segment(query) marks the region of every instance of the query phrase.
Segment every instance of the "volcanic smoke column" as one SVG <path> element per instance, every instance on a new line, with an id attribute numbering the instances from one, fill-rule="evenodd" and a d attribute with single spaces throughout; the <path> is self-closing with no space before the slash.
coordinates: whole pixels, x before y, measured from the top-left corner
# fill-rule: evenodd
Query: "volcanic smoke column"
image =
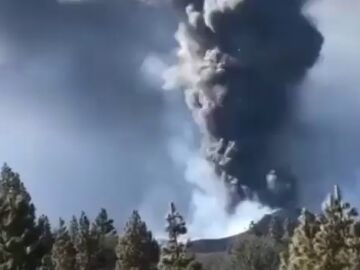
<path id="1" fill-rule="evenodd" d="M 179 45 L 178 56 L 178 64 L 168 72 L 166 88 L 184 88 L 187 102 L 203 135 L 203 149 L 207 159 L 214 164 L 214 168 L 229 189 L 229 210 L 231 211 L 240 201 L 256 194 L 262 202 L 278 207 L 295 203 L 296 193 L 295 182 L 291 176 L 268 174 L 275 167 L 283 165 L 277 163 L 277 157 L 271 154 L 272 136 L 288 122 L 296 95 L 296 86 L 304 77 L 308 69 L 312 67 L 318 58 L 324 38 L 301 12 L 306 0 L 173 0 L 181 19 L 176 36 Z"/>

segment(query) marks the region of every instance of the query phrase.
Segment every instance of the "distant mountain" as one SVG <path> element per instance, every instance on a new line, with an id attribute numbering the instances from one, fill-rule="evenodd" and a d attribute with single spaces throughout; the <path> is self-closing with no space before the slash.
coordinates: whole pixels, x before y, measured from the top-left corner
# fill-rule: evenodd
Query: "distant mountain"
<path id="1" fill-rule="evenodd" d="M 248 231 L 229 237 L 217 239 L 204 239 L 192 241 L 190 244 L 190 251 L 196 254 L 219 253 L 226 253 L 231 250 L 231 249 L 236 242 L 248 237 L 247 236 L 251 233 Z M 272 219 L 275 217 L 281 222 L 283 222 L 287 219 L 292 222 L 297 222 L 298 217 L 300 214 L 300 209 L 282 209 L 270 214 L 266 215 L 258 222 L 255 225 L 257 231 L 264 235 L 268 233 L 268 229 Z"/>
<path id="2" fill-rule="evenodd" d="M 229 237 L 217 239 L 203 239 L 190 242 L 190 250 L 203 265 L 205 270 L 214 270 L 229 269 L 225 267 L 230 265 L 231 258 L 230 253 L 235 244 L 248 241 L 253 241 L 254 235 L 249 231 L 248 231 Z M 254 226 L 257 232 L 263 235 L 267 235 L 269 230 L 270 225 L 273 218 L 276 217 L 281 223 L 285 222 L 285 220 L 289 220 L 290 222 L 297 223 L 298 217 L 300 214 L 300 209 L 282 209 L 268 215 L 266 215 L 258 222 Z"/>

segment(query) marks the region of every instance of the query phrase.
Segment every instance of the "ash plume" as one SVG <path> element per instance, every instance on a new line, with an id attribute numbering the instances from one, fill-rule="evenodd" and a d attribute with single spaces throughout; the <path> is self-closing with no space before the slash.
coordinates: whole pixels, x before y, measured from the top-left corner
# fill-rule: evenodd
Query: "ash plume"
<path id="1" fill-rule="evenodd" d="M 324 38 L 308 18 L 302 12 L 306 0 L 172 0 L 181 20 L 175 37 L 180 45 L 177 53 L 178 63 L 167 72 L 165 88 L 180 88 L 184 90 L 187 103 L 203 135 L 202 145 L 205 156 L 213 165 L 215 172 L 222 180 L 228 191 L 228 210 L 232 212 L 240 201 L 254 197 L 273 207 L 284 207 L 296 204 L 296 181 L 285 164 L 281 164 L 280 160 L 272 149 L 273 136 L 290 121 L 299 86 L 307 71 L 317 62 Z"/>

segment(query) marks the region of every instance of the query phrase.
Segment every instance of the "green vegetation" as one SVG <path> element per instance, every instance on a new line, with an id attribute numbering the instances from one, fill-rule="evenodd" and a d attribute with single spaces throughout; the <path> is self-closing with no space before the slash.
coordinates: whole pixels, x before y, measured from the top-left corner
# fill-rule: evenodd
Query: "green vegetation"
<path id="1" fill-rule="evenodd" d="M 116 249 L 118 258 L 118 263 L 119 269 L 126 270 L 136 269 L 139 270 L 147 270 L 156 269 L 157 264 L 159 260 L 159 246 L 157 242 L 153 239 L 152 234 L 147 228 L 146 224 L 142 221 L 140 216 L 138 212 L 134 211 L 126 225 L 124 235 L 120 237 L 119 242 Z"/>
<path id="2" fill-rule="evenodd" d="M 50 251 L 52 244 L 52 237 L 49 233 L 50 227 L 46 217 L 41 217 L 36 223 L 35 212 L 35 208 L 31 201 L 31 198 L 25 187 L 21 181 L 19 175 L 15 173 L 5 164 L 2 169 L 0 183 L 0 269 L 13 270 L 23 269 L 30 270 L 35 269 L 41 265 L 43 256 Z"/>
<path id="3" fill-rule="evenodd" d="M 166 219 L 167 223 L 166 230 L 168 234 L 168 239 L 166 244 L 162 250 L 161 261 L 159 265 L 159 270 L 178 270 L 185 269 L 198 270 L 202 269 L 201 264 L 196 261 L 194 256 L 189 255 L 187 249 L 187 244 L 180 241 L 180 237 L 185 235 L 187 232 L 186 224 L 181 214 L 177 211 L 174 203 L 171 203 L 170 207 L 170 211 Z"/>
<path id="4" fill-rule="evenodd" d="M 53 246 L 52 253 L 52 261 L 48 261 L 49 266 L 47 267 L 49 268 L 53 267 L 57 270 L 74 270 L 77 268 L 76 261 L 76 252 L 75 248 L 68 231 L 65 224 L 64 220 L 60 219 L 58 229 L 54 232 L 55 238 L 55 242 Z"/>
<path id="5" fill-rule="evenodd" d="M 110 218 L 106 210 L 102 209 L 92 222 L 83 211 L 79 216 L 74 216 L 68 224 L 62 219 L 53 231 L 48 218 L 44 216 L 36 217 L 35 209 L 30 196 L 18 174 L 14 172 L 5 164 L 1 170 L 0 185 L 0 270 L 202 270 L 360 270 L 360 225 L 357 212 L 349 203 L 344 202 L 340 190 L 337 186 L 325 202 L 321 213 L 317 215 L 304 208 L 297 222 L 286 215 L 267 215 L 260 223 L 252 223 L 248 232 L 233 237 L 211 242 L 212 253 L 203 253 L 210 241 L 203 240 L 192 242 L 185 239 L 187 232 L 186 222 L 172 202 L 166 220 L 167 238 L 163 245 L 159 245 L 137 211 L 133 211 L 122 233 L 118 234 L 115 228 L 114 220 Z M 217 242 L 223 249 L 219 251 L 213 251 Z M 196 246 L 203 251 L 197 253 Z"/>
<path id="6" fill-rule="evenodd" d="M 279 262 L 280 264 L 279 254 L 284 248 L 283 244 L 268 236 L 263 236 L 249 235 L 247 238 L 240 241 L 235 245 L 234 249 L 231 253 L 231 257 L 230 268 L 236 270 L 240 270 L 244 269 L 251 270 L 275 270 L 279 269 Z"/>
<path id="7" fill-rule="evenodd" d="M 295 230 L 294 234 L 290 242 L 289 249 L 282 254 L 281 270 L 296 270 L 300 269 L 309 270 L 356 270 L 360 269 L 360 224 L 357 218 L 357 211 L 351 207 L 349 203 L 343 202 L 340 189 L 336 186 L 333 192 L 325 203 L 323 209 L 323 213 L 316 215 L 304 209 L 300 219 L 300 224 Z"/>
<path id="8" fill-rule="evenodd" d="M 176 244 L 171 237 L 163 252 L 138 212 L 134 211 L 126 225 L 123 234 L 118 236 L 113 221 L 105 209 L 101 209 L 93 223 L 83 211 L 79 217 L 73 216 L 68 225 L 62 218 L 60 219 L 56 229 L 52 232 L 47 216 L 40 216 L 36 221 L 35 206 L 31 203 L 31 198 L 18 174 L 13 172 L 8 166 L 4 165 L 1 172 L 0 185 L 0 270 L 144 270 L 155 270 L 160 268 L 159 264 L 160 254 L 163 259 L 168 256 L 167 251 L 178 253 L 174 262 L 175 264 L 163 269 L 200 269 L 194 258 L 187 256 L 186 246 L 177 241 L 177 237 L 181 234 L 186 233 L 185 223 L 180 215 L 174 212 L 173 221 L 168 229 L 169 235 L 176 235 Z M 181 218 L 182 222 L 178 222 Z"/>

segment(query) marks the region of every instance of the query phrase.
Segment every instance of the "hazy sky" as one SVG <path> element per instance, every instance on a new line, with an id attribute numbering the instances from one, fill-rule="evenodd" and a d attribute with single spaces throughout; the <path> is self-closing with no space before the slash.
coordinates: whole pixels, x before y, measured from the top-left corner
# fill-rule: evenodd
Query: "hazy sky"
<path id="1" fill-rule="evenodd" d="M 91 217 L 103 206 L 122 224 L 132 209 L 142 209 L 148 222 L 159 227 L 169 201 L 175 200 L 184 212 L 188 211 L 191 187 L 184 180 L 182 168 L 175 165 L 169 152 L 168 141 L 183 125 L 177 125 L 177 120 L 188 121 L 191 129 L 191 120 L 181 98 L 170 93 L 162 94 L 156 74 L 164 68 L 162 64 L 149 56 L 167 55 L 176 45 L 173 37 L 176 27 L 176 21 L 172 13 L 164 8 L 151 8 L 137 5 L 133 0 L 69 1 L 62 3 L 52 0 L 0 0 L 0 162 L 6 162 L 19 173 L 32 195 L 39 213 L 46 213 L 53 219 L 61 216 L 66 218 L 85 209 Z M 360 6 L 358 0 L 320 0 L 310 10 L 325 36 L 325 45 L 321 61 L 305 84 L 319 90 L 303 96 L 304 119 L 311 124 L 343 122 L 349 138 L 357 143 L 341 147 L 339 153 L 352 149 L 346 156 L 354 164 L 358 162 L 357 152 L 359 128 L 354 121 L 344 123 L 344 119 L 356 119 L 360 102 L 358 93 L 360 60 L 358 51 L 360 22 Z M 319 166 L 332 166 L 332 162 L 343 160 L 341 156 Z M 351 105 L 344 106 L 338 102 L 340 96 Z M 324 88 L 333 90 L 324 94 Z"/>
<path id="2" fill-rule="evenodd" d="M 6 162 L 19 172 L 31 193 L 40 213 L 44 212 L 54 218 L 61 216 L 67 218 L 73 213 L 78 213 L 83 209 L 92 215 L 104 206 L 121 222 L 133 208 L 142 208 L 150 201 L 154 204 L 149 208 L 163 216 L 170 200 L 185 201 L 188 195 L 181 174 L 171 162 L 164 142 L 169 132 L 165 117 L 165 102 L 163 94 L 145 79 L 141 67 L 144 58 L 150 53 L 166 53 L 176 45 L 172 37 L 176 25 L 162 9 L 141 8 L 132 1 L 104 1 L 60 4 L 53 0 L 2 0 L 0 4 L 0 110 L 2 118 L 0 122 L 0 162 Z"/>

